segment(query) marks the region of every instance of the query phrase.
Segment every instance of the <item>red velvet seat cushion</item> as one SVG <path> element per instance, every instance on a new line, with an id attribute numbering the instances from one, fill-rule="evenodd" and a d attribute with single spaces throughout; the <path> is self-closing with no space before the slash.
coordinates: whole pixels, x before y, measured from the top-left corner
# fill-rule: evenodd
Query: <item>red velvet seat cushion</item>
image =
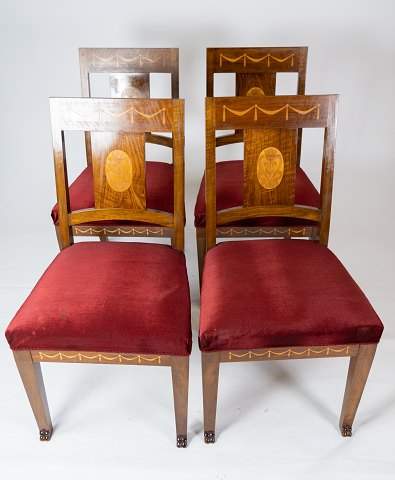
<path id="1" fill-rule="evenodd" d="M 184 254 L 165 245 L 115 242 L 107 243 L 88 242 L 76 244 L 60 252 L 45 272 L 8 327 L 5 334 L 12 350 L 33 349 L 95 351 L 189 356 L 191 348 L 190 303 L 189 289 Z"/>
<path id="2" fill-rule="evenodd" d="M 217 211 L 225 209 L 237 207 L 243 204 L 243 160 L 232 160 L 228 161 L 218 162 L 216 166 Z M 297 167 L 296 173 L 295 190 L 295 203 L 318 208 L 320 205 L 320 196 L 314 186 L 300 167 Z M 262 218 L 256 218 L 230 223 L 227 225 L 250 226 L 260 226 L 264 227 L 277 226 L 306 225 L 314 225 L 314 222 L 283 217 L 266 217 Z M 195 227 L 205 227 L 206 217 L 205 188 L 205 176 L 203 176 L 195 207 Z"/>
<path id="3" fill-rule="evenodd" d="M 377 343 L 383 331 L 383 325 L 367 299 L 336 256 L 327 248 L 309 241 L 299 240 L 256 240 L 222 243 L 208 252 L 205 259 L 201 297 L 200 332 L 200 346 L 202 351 L 246 350 L 271 347 L 306 346 L 324 346 L 354 343 Z"/>
<path id="4" fill-rule="evenodd" d="M 146 194 L 147 208 L 166 212 L 170 213 L 174 213 L 174 172 L 173 165 L 161 162 L 146 161 Z M 94 197 L 93 174 L 92 166 L 88 166 L 83 171 L 70 186 L 69 191 L 70 205 L 71 211 L 85 209 L 94 207 Z M 51 214 L 54 224 L 58 226 L 58 204 L 53 207 Z M 131 222 L 107 222 L 96 222 L 96 225 L 113 224 L 131 224 Z M 132 222 L 134 226 L 142 223 L 140 222 Z"/>

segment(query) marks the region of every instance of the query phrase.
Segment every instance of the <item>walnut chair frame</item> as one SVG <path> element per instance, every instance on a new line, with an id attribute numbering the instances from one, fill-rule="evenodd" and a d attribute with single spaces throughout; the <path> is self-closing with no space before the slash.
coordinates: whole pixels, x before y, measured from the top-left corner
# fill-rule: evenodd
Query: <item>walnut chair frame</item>
<path id="1" fill-rule="evenodd" d="M 173 248 L 179 251 L 184 249 L 184 100 L 51 98 L 50 102 L 57 195 L 59 207 L 59 225 L 61 249 L 67 249 L 73 242 L 73 226 L 99 220 L 134 220 L 150 222 L 174 229 Z M 157 354 L 146 355 L 138 352 L 56 351 L 41 349 L 37 350 L 13 350 L 14 357 L 38 426 L 41 440 L 49 440 L 53 430 L 42 377 L 40 362 L 95 363 L 171 367 L 173 388 L 177 438 L 177 447 L 187 447 L 187 418 L 189 357 Z M 173 136 L 174 160 L 174 215 L 145 209 L 145 189 L 137 188 L 143 173 L 145 135 L 146 131 L 171 132 Z M 93 150 L 94 167 L 98 166 L 95 187 L 96 208 L 71 212 L 69 208 L 67 173 L 64 134 L 68 130 L 88 131 L 96 138 Z M 103 152 L 117 148 L 117 144 L 132 155 L 137 174 L 133 176 L 130 194 L 123 198 L 112 191 L 105 176 L 98 172 L 106 157 Z M 112 171 L 113 182 L 122 181 L 122 171 L 119 177 Z"/>
<path id="2" fill-rule="evenodd" d="M 156 73 L 170 73 L 171 85 L 171 98 L 175 99 L 179 98 L 179 48 L 79 48 L 79 55 L 81 86 L 82 97 L 91 97 L 91 74 L 109 73 L 110 93 L 110 98 L 150 98 L 150 75 Z M 108 236 L 149 237 L 155 237 L 172 238 L 174 232 L 171 228 L 155 225 L 150 226 L 132 225 L 85 226 L 72 227 L 74 236 L 99 236 L 102 241 L 107 241 Z M 146 132 L 145 137 L 146 142 L 172 148 L 173 144 L 173 138 L 167 136 Z M 85 132 L 85 140 L 87 165 L 92 164 L 91 138 L 89 132 Z M 55 227 L 59 245 L 59 227 Z"/>
<path id="3" fill-rule="evenodd" d="M 286 216 L 317 221 L 318 226 L 315 242 L 327 246 L 329 233 L 334 161 L 334 155 L 338 98 L 336 94 L 324 96 L 283 96 L 255 98 L 206 98 L 206 160 L 207 250 L 216 246 L 216 228 L 230 221 L 261 216 Z M 220 363 L 312 358 L 351 357 L 340 420 L 340 429 L 342 436 L 352 436 L 352 426 L 376 350 L 377 344 L 359 344 L 294 346 L 245 350 L 228 349 L 223 351 L 201 352 L 202 368 L 204 416 L 204 439 L 206 443 L 215 443 L 215 430 L 219 373 Z M 285 186 L 285 190 L 277 189 L 260 194 L 256 187 L 259 175 L 257 171 L 257 158 L 263 146 L 272 143 L 284 152 L 289 144 L 289 134 L 295 148 L 297 131 L 301 128 L 325 128 L 322 164 L 321 191 L 321 205 L 319 209 L 294 204 L 292 200 L 292 184 Z M 243 130 L 245 145 L 245 179 L 244 198 L 250 202 L 241 207 L 216 212 L 216 163 L 215 158 L 216 130 L 231 130 Z M 284 178 L 294 170 L 296 162 L 296 148 L 284 169 Z M 275 130 L 281 132 L 276 136 Z"/>
<path id="4" fill-rule="evenodd" d="M 306 72 L 308 47 L 260 47 L 256 48 L 208 48 L 206 58 L 207 63 L 206 70 L 206 91 L 207 97 L 214 97 L 214 75 L 224 73 L 236 73 L 235 96 L 274 96 L 276 92 L 276 79 L 277 73 L 287 73 L 292 72 L 297 73 L 297 95 L 305 95 Z M 276 227 L 248 226 L 230 226 L 218 226 L 216 232 L 217 238 L 260 237 L 305 237 L 312 238 L 315 233 L 315 227 L 299 226 L 285 227 L 280 225 Z M 196 227 L 196 236 L 200 283 L 206 247 L 206 229 L 202 227 Z M 214 144 L 218 147 L 243 142 L 243 132 L 237 128 L 234 133 L 217 136 Z M 302 136 L 302 129 L 298 129 L 297 146 L 297 165 L 301 164 L 300 160 Z"/>

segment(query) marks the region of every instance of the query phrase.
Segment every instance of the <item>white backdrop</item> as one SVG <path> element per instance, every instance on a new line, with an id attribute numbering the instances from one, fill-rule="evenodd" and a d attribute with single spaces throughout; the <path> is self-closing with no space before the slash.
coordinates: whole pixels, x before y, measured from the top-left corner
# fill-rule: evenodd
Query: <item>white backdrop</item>
<path id="1" fill-rule="evenodd" d="M 309 46 L 306 92 L 311 94 L 340 93 L 340 104 L 330 245 L 369 297 L 385 324 L 385 332 L 359 414 L 359 429 L 351 440 L 341 439 L 335 430 L 347 366 L 340 362 L 323 377 L 321 362 L 261 366 L 223 372 L 223 414 L 218 426 L 223 433 L 215 447 L 202 444 L 200 374 L 197 341 L 192 356 L 189 448 L 182 453 L 173 446 L 170 387 L 169 379 L 155 373 L 147 380 L 145 369 L 114 369 L 109 383 L 107 367 L 44 366 L 48 379 L 48 394 L 57 431 L 49 445 L 38 444 L 32 416 L 5 340 L 0 340 L 1 403 L 0 422 L 0 471 L 8 474 L 4 478 L 21 478 L 26 471 L 32 479 L 56 473 L 58 479 L 83 471 L 96 479 L 115 472 L 118 478 L 182 478 L 244 478 L 264 471 L 279 477 L 321 478 L 348 475 L 352 478 L 388 478 L 395 473 L 394 448 L 388 444 L 395 418 L 395 391 L 393 379 L 395 256 L 393 248 L 395 191 L 394 133 L 395 7 L 393 0 L 311 0 L 264 2 L 259 0 L 233 1 L 188 1 L 66 0 L 14 0 L 0 4 L 1 183 L 2 227 L 0 255 L 1 326 L 3 330 L 58 249 L 49 214 L 55 198 L 48 102 L 49 96 L 76 96 L 80 95 L 78 47 L 180 47 L 180 96 L 186 99 L 186 126 L 187 254 L 193 304 L 193 323 L 196 331 L 198 315 L 198 294 L 193 222 L 193 204 L 204 167 L 205 48 L 224 46 Z M 308 153 L 301 162 L 316 181 L 317 164 L 307 145 Z M 164 400 L 158 405 L 156 388 L 163 388 Z"/>

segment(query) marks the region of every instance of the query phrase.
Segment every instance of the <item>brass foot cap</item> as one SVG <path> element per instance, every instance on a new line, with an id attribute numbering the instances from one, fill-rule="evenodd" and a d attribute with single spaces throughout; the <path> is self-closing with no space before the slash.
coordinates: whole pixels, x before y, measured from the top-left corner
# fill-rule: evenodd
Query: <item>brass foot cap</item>
<path id="1" fill-rule="evenodd" d="M 204 432 L 204 440 L 206 444 L 210 444 L 215 443 L 215 432 L 211 431 L 207 431 L 209 432 Z"/>
<path id="2" fill-rule="evenodd" d="M 343 425 L 341 428 L 341 433 L 343 437 L 351 437 L 352 435 L 352 426 L 350 425 Z"/>
<path id="3" fill-rule="evenodd" d="M 187 446 L 187 437 L 182 435 L 178 436 L 177 437 L 177 447 L 180 448 L 186 448 Z"/>
<path id="4" fill-rule="evenodd" d="M 40 441 L 49 441 L 51 437 L 51 432 L 45 429 L 41 429 L 43 430 L 40 430 Z"/>

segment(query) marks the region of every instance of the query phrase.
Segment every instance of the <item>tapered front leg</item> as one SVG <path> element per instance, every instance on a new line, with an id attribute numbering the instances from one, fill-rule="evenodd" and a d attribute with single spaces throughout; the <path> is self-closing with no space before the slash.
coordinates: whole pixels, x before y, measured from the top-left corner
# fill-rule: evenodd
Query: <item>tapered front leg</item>
<path id="1" fill-rule="evenodd" d="M 346 386 L 341 414 L 339 426 L 342 434 L 345 437 L 350 437 L 352 434 L 352 426 L 356 413 L 370 370 L 375 355 L 377 344 L 371 345 L 360 345 L 357 356 L 351 357 L 350 362 Z"/>
<path id="2" fill-rule="evenodd" d="M 52 425 L 46 396 L 40 364 L 32 361 L 30 351 L 15 351 L 13 352 L 17 367 L 23 383 L 40 432 L 40 441 L 48 441 L 51 437 L 53 428 Z"/>
<path id="3" fill-rule="evenodd" d="M 184 448 L 187 446 L 187 427 L 188 405 L 188 395 L 189 373 L 189 357 L 178 357 L 174 359 L 174 363 L 171 367 L 172 373 L 173 390 L 175 414 L 177 442 L 177 447 Z"/>
<path id="4" fill-rule="evenodd" d="M 219 372 L 219 354 L 215 352 L 211 353 L 202 352 L 202 371 L 203 393 L 204 426 L 204 437 L 205 443 L 215 443 L 215 429 L 216 419 L 217 399 Z"/>

